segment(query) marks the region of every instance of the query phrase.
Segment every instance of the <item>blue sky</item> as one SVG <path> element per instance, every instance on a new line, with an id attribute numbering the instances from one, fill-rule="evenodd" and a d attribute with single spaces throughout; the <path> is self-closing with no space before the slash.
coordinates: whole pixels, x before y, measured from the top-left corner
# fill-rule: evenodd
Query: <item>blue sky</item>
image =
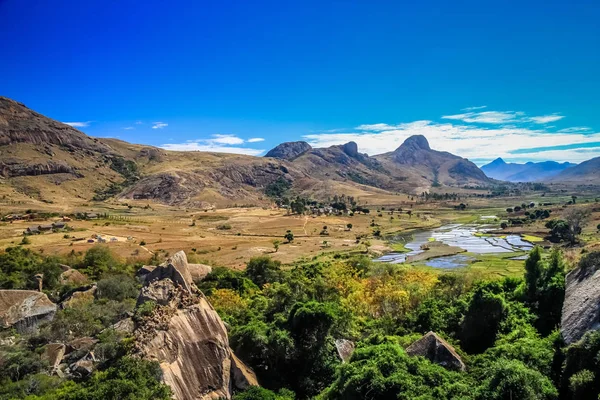
<path id="1" fill-rule="evenodd" d="M 169 1 L 68 1 L 0 0 L 0 94 L 17 100 L 54 119 L 72 123 L 91 136 L 112 137 L 179 150 L 214 150 L 259 155 L 282 141 L 305 140 L 319 147 L 355 139 L 361 151 L 373 154 L 393 150 L 410 134 L 421 133 L 427 136 L 433 148 L 459 154 L 479 163 L 501 156 L 514 161 L 553 159 L 578 162 L 600 154 L 600 1 L 580 1 L 377 1 Z"/>

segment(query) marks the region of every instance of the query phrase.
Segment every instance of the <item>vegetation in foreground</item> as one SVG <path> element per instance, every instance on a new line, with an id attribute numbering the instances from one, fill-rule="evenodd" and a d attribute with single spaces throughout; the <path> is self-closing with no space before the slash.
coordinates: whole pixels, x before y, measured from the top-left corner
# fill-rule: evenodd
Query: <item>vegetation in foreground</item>
<path id="1" fill-rule="evenodd" d="M 266 256 L 253 258 L 243 272 L 218 267 L 198 284 L 230 327 L 230 343 L 235 352 L 254 369 L 263 387 L 236 394 L 236 399 L 500 399 L 596 399 L 600 393 L 600 368 L 595 360 L 600 347 L 600 333 L 590 333 L 579 343 L 565 348 L 558 331 L 565 286 L 565 261 L 558 248 L 546 256 L 536 247 L 525 262 L 524 278 L 477 280 L 468 272 L 441 273 L 405 266 L 374 263 L 364 255 L 351 256 L 337 255 L 324 261 L 317 258 L 286 267 Z M 31 274 L 44 271 L 44 289 L 51 298 L 58 299 L 70 289 L 58 280 L 59 262 L 68 262 L 98 282 L 99 293 L 95 298 L 64 309 L 37 334 L 20 337 L 5 331 L 0 349 L 0 399 L 170 399 L 170 389 L 161 383 L 158 365 L 130 357 L 131 337 L 116 332 L 109 327 L 129 313 L 141 316 L 144 310 L 134 310 L 138 285 L 133 276 L 134 266 L 123 264 L 103 247 L 95 247 L 82 257 L 65 260 L 43 256 L 17 246 L 0 255 L 0 283 L 2 288 L 32 288 Z M 48 367 L 41 358 L 43 346 L 51 342 L 65 342 L 84 335 L 100 338 L 100 368 L 87 379 L 67 380 L 48 374 Z M 428 331 L 434 331 L 454 345 L 467 367 L 466 372 L 450 371 L 421 357 L 409 357 L 404 349 Z M 336 338 L 356 342 L 356 349 L 347 363 L 341 363 L 335 345 Z M 592 252 L 583 257 L 581 266 L 596 265 L 598 254 Z"/>

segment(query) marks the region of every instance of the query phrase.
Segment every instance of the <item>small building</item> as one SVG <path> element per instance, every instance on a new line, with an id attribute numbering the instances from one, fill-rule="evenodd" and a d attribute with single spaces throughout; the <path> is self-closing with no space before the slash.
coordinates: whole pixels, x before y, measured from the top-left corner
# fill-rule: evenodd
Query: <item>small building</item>
<path id="1" fill-rule="evenodd" d="M 97 219 L 98 217 L 99 216 L 95 213 L 88 213 L 87 215 L 86 213 L 86 218 L 89 219 Z"/>
<path id="2" fill-rule="evenodd" d="M 40 233 L 38 226 L 31 226 L 27 228 L 26 232 L 29 234 L 36 234 Z"/>
<path id="3" fill-rule="evenodd" d="M 95 242 L 94 239 L 88 239 L 87 242 L 90 243 L 94 243 Z"/>
<path id="4" fill-rule="evenodd" d="M 68 225 L 65 222 L 61 221 L 57 221 L 52 224 L 53 229 L 63 229 Z"/>
<path id="5" fill-rule="evenodd" d="M 72 219 L 71 218 L 67 216 L 63 216 L 62 219 L 62 221 L 67 222 L 71 222 Z"/>
<path id="6" fill-rule="evenodd" d="M 53 229 L 53 225 L 51 224 L 47 225 L 39 225 L 38 228 L 41 231 L 49 231 Z"/>

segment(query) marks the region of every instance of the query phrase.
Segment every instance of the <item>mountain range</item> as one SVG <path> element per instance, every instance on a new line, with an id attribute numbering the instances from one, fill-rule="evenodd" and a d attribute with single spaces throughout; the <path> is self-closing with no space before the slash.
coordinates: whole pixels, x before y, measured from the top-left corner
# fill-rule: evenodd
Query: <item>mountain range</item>
<path id="1" fill-rule="evenodd" d="M 480 168 L 490 178 L 512 182 L 523 182 L 544 181 L 556 176 L 563 171 L 576 165 L 568 162 L 560 163 L 552 161 L 538 162 L 528 162 L 523 164 L 517 163 L 506 163 L 502 158 L 498 158 Z"/>
<path id="2" fill-rule="evenodd" d="M 423 135 L 411 136 L 395 150 L 374 156 L 361 153 L 354 142 L 315 149 L 305 142 L 282 143 L 268 152 L 264 157 L 206 152 L 176 152 L 145 145 L 132 144 L 116 139 L 93 138 L 70 126 L 48 118 L 11 99 L 0 97 L 0 195 L 15 201 L 35 200 L 59 205 L 82 204 L 92 200 L 114 201 L 131 200 L 153 201 L 164 204 L 203 207 L 214 205 L 265 204 L 270 201 L 264 193 L 270 185 L 284 179 L 295 194 L 324 198 L 337 194 L 364 196 L 399 193 L 418 194 L 434 186 L 453 187 L 468 185 L 490 186 L 496 183 L 472 162 L 447 152 L 433 150 Z M 591 173 L 585 169 L 579 179 Z M 597 172 L 592 165 L 589 169 L 592 174 Z"/>

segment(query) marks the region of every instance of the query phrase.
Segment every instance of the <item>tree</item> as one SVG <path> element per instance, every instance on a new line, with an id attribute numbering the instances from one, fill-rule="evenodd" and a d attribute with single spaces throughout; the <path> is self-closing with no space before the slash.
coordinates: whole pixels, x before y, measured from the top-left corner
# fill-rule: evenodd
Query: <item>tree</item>
<path id="1" fill-rule="evenodd" d="M 371 242 L 369 240 L 365 240 L 361 243 L 365 246 L 365 252 L 368 253 L 369 251 L 370 246 L 371 248 Z"/>
<path id="2" fill-rule="evenodd" d="M 246 267 L 245 272 L 249 279 L 258 286 L 261 287 L 265 284 L 277 281 L 281 275 L 281 262 L 274 260 L 267 256 L 259 256 L 251 258 Z"/>
<path id="3" fill-rule="evenodd" d="M 557 399 L 558 393 L 550 380 L 539 372 L 529 368 L 520 361 L 513 360 L 499 359 L 490 369 L 486 374 L 488 377 L 483 385 L 481 398 L 487 400 L 544 400 Z"/>
<path id="4" fill-rule="evenodd" d="M 336 379 L 321 395 L 318 399 L 327 400 L 352 399 L 397 399 L 401 400 L 422 399 L 467 399 L 473 388 L 469 386 L 463 375 L 459 373 L 449 371 L 438 365 L 430 362 L 422 357 L 409 357 L 400 345 L 388 343 L 359 347 L 355 350 L 349 362 L 341 364 L 336 375 Z"/>
<path id="5" fill-rule="evenodd" d="M 346 226 L 348 230 L 351 230 L 353 226 L 353 224 L 352 223 L 348 223 Z M 600 225 L 599 223 L 598 228 L 600 231 Z"/>
<path id="6" fill-rule="evenodd" d="M 26 236 L 23 236 L 23 237 L 20 243 L 22 245 L 26 245 L 31 244 L 31 243 L 30 239 Z"/>
<path id="7" fill-rule="evenodd" d="M 284 239 L 286 239 L 287 243 L 291 243 L 294 239 L 294 236 L 291 230 L 287 230 L 285 236 L 284 234 Z"/>
<path id="8" fill-rule="evenodd" d="M 492 346 L 495 341 L 499 331 L 501 323 L 507 315 L 508 307 L 500 287 L 499 283 L 481 284 L 476 288 L 470 301 L 460 328 L 460 339 L 462 347 L 469 353 L 480 353 Z"/>
<path id="9" fill-rule="evenodd" d="M 116 271 L 118 264 L 117 260 L 113 256 L 109 248 L 104 245 L 96 245 L 88 250 L 85 255 L 81 266 L 84 267 L 92 279 L 99 279 L 103 273 Z"/>
<path id="10" fill-rule="evenodd" d="M 585 209 L 580 209 L 572 208 L 565 216 L 565 220 L 568 225 L 568 229 L 567 236 L 570 243 L 572 246 L 578 242 L 578 237 L 582 230 L 583 226 L 587 220 L 589 215 L 589 211 Z"/>
<path id="11" fill-rule="evenodd" d="M 278 240 L 273 240 L 273 242 L 272 243 L 275 251 L 277 254 L 280 244 L 282 243 Z"/>
<path id="12" fill-rule="evenodd" d="M 528 257 L 525 262 L 525 278 L 526 296 L 530 302 L 534 302 L 537 298 L 538 291 L 538 287 L 542 274 L 543 267 L 541 261 L 541 248 L 537 245 L 530 253 Z"/>

